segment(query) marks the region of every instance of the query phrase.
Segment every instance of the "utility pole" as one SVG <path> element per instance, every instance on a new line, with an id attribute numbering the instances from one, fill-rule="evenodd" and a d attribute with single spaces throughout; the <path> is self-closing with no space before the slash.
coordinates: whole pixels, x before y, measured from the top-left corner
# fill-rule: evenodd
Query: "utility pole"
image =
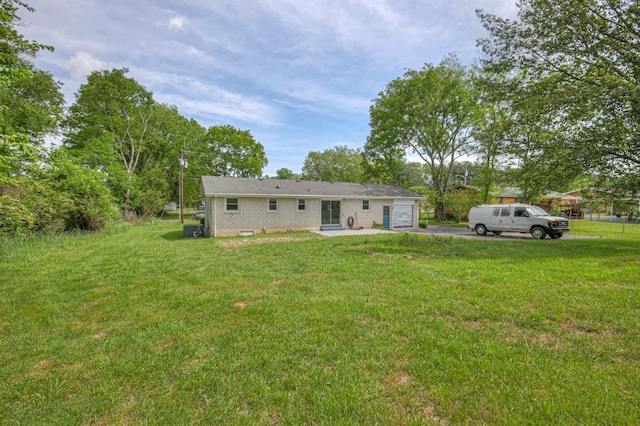
<path id="1" fill-rule="evenodd" d="M 180 223 L 184 223 L 184 169 L 187 165 L 186 160 L 184 156 L 187 151 L 181 149 L 180 153 L 180 157 L 179 162 L 180 166 L 179 187 L 180 221 Z"/>

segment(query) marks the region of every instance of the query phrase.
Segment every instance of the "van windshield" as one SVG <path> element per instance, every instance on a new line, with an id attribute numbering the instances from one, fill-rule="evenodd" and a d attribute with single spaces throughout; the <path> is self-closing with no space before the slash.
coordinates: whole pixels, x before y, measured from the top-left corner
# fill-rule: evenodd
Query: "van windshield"
<path id="1" fill-rule="evenodd" d="M 528 209 L 533 215 L 538 216 L 549 216 L 549 214 L 543 209 L 537 206 L 530 206 L 532 207 L 528 207 Z"/>

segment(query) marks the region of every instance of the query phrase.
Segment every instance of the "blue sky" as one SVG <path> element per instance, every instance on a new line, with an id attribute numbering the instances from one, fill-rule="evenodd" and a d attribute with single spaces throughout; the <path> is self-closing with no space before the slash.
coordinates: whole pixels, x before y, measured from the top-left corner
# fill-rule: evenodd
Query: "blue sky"
<path id="1" fill-rule="evenodd" d="M 55 47 L 55 53 L 44 52 L 35 60 L 36 66 L 50 72 L 61 82 L 69 105 L 75 93 L 92 70 L 128 67 L 129 75 L 153 93 L 156 101 L 177 106 L 183 116 L 197 120 L 203 127 L 225 123 L 250 132 L 264 146 L 269 163 L 264 172 L 272 177 L 282 167 L 299 172 L 308 153 L 344 145 L 354 149 L 363 147 L 369 132 L 369 105 L 389 81 L 402 75 L 405 69 L 418 69 L 426 63 L 438 64 L 448 52 L 455 52 L 464 64 L 470 64 L 477 57 L 476 38 L 486 35 L 474 11 L 478 8 L 505 17 L 514 17 L 517 11 L 514 0 L 194 0 L 186 2 L 166 0 L 26 0 L 37 12 L 21 14 L 28 25 L 20 29 L 26 37 Z"/>

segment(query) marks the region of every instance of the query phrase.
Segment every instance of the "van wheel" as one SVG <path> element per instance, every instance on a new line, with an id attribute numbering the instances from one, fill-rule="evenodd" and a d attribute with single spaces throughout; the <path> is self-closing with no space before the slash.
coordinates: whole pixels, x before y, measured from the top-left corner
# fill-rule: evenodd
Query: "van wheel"
<path id="1" fill-rule="evenodd" d="M 544 239 L 546 236 L 546 232 L 544 228 L 537 226 L 533 228 L 532 227 L 531 234 L 534 239 Z"/>
<path id="2" fill-rule="evenodd" d="M 482 224 L 478 224 L 475 226 L 475 230 L 477 234 L 483 236 L 487 234 L 487 228 Z"/>

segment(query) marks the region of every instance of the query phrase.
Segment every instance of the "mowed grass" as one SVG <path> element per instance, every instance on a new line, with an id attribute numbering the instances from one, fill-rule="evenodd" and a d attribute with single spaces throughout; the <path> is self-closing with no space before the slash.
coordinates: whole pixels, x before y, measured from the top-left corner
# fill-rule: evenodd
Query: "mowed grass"
<path id="1" fill-rule="evenodd" d="M 122 226 L 100 233 L 0 241 L 0 424 L 265 424 L 640 424 L 640 226 L 602 223 L 575 220 L 573 232 L 604 236 L 592 239 L 532 240 L 470 240 L 399 234 L 328 238 L 302 233 L 219 239 L 183 239 L 181 225 L 167 222 L 148 226 Z"/>

